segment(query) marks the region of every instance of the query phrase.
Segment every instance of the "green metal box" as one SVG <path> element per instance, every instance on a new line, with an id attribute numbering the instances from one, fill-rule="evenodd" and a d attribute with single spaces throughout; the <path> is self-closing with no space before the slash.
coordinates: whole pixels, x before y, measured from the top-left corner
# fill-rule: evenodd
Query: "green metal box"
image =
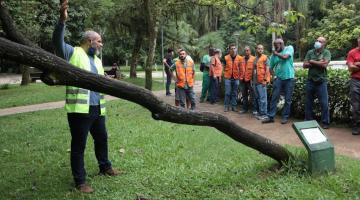
<path id="1" fill-rule="evenodd" d="M 293 124 L 293 127 L 302 142 L 306 148 L 308 152 L 308 166 L 311 173 L 321 173 L 335 170 L 335 164 L 334 147 L 330 140 L 327 137 L 324 131 L 315 120 L 311 121 L 297 122 Z"/>

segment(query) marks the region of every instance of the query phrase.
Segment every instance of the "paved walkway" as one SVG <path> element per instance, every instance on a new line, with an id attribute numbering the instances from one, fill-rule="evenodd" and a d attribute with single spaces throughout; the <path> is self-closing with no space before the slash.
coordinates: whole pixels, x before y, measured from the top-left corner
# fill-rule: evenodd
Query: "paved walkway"
<path id="1" fill-rule="evenodd" d="M 240 115 L 239 113 L 231 112 L 223 113 L 223 104 L 212 105 L 208 103 L 198 103 L 197 108 L 198 110 L 222 113 L 243 127 L 273 140 L 281 144 L 286 144 L 298 146 L 303 146 L 291 126 L 293 121 L 300 121 L 298 120 L 290 120 L 289 124 L 281 125 L 279 119 L 276 119 L 275 123 L 267 124 L 263 124 L 258 120 L 257 120 L 250 114 L 246 114 Z M 352 136 L 350 128 L 338 127 L 332 127 L 325 131 L 335 146 L 335 150 L 337 154 L 346 155 L 355 158 L 360 159 L 360 136 Z M 40 110 L 60 108 L 64 106 L 63 100 L 58 102 L 55 102 L 33 105 L 9 108 L 4 109 L 0 109 L 0 116 L 4 116 L 13 114 L 36 111 Z M 153 93 L 166 102 L 172 105 L 174 104 L 174 96 L 165 96 L 165 91 L 157 91 Z M 201 90 L 201 82 L 197 81 L 194 88 L 198 98 Z M 115 97 L 107 96 L 105 97 L 109 100 L 116 99 Z"/>

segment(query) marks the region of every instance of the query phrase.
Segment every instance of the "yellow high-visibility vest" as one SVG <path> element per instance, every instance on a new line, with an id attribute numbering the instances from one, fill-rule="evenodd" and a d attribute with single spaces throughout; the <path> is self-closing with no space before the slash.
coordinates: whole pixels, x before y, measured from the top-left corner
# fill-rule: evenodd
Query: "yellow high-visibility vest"
<path id="1" fill-rule="evenodd" d="M 65 108 L 68 113 L 89 113 L 90 90 L 85 89 L 71 86 L 66 86 L 66 99 Z M 87 53 L 80 47 L 74 47 L 74 51 L 70 59 L 69 63 L 79 68 L 87 71 L 91 71 L 90 60 Z M 104 71 L 101 60 L 95 55 L 94 58 L 94 62 L 97 69 L 99 75 L 104 75 Z M 100 94 L 100 101 L 101 115 L 105 115 L 106 110 L 105 109 L 105 101 L 104 94 Z"/>

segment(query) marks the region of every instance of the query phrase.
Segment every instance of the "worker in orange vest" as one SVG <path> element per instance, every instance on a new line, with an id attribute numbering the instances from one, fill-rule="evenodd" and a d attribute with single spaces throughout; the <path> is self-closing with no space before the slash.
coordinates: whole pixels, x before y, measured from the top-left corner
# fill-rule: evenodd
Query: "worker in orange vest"
<path id="1" fill-rule="evenodd" d="M 193 88 L 195 80 L 195 74 L 194 63 L 192 59 L 188 56 L 186 51 L 184 49 L 180 49 L 178 53 L 179 53 L 179 59 L 176 60 L 174 64 L 171 68 L 171 70 L 176 72 L 176 77 L 172 76 L 176 79 L 176 97 L 178 94 L 180 105 L 181 107 L 185 108 L 186 100 L 187 98 L 190 99 L 191 105 L 190 109 L 193 110 L 195 109 L 195 94 L 193 90 Z"/>
<path id="2" fill-rule="evenodd" d="M 231 105 L 231 109 L 236 112 L 238 91 L 240 75 L 240 66 L 243 61 L 244 63 L 244 58 L 241 56 L 237 54 L 237 49 L 235 44 L 230 44 L 229 47 L 229 54 L 225 56 L 224 78 L 225 88 L 224 110 L 224 112 L 228 112 L 230 109 L 230 103 Z"/>
<path id="3" fill-rule="evenodd" d="M 220 60 L 221 53 L 220 49 L 215 49 L 214 54 L 215 55 L 211 57 L 210 72 L 209 74 L 211 82 L 210 84 L 211 86 L 211 93 L 210 102 L 211 104 L 215 104 L 218 100 L 219 102 L 219 89 L 221 81 L 222 73 L 222 64 Z"/>
<path id="4" fill-rule="evenodd" d="M 252 86 L 254 89 L 255 95 L 254 95 L 257 102 L 258 108 L 258 115 L 255 117 L 260 120 L 263 120 L 267 118 L 267 85 L 270 81 L 270 77 L 269 62 L 268 57 L 264 54 L 264 49 L 263 45 L 259 44 L 256 48 L 256 58 L 254 64 L 252 76 Z"/>
<path id="5" fill-rule="evenodd" d="M 252 100 L 253 115 L 257 115 L 257 103 L 255 99 L 254 94 L 255 94 L 253 89 L 251 86 L 252 73 L 254 64 L 256 57 L 251 55 L 251 49 L 248 45 L 244 47 L 245 55 L 243 61 L 240 66 L 240 84 L 243 101 L 243 106 L 241 112 L 240 110 L 240 114 L 243 114 L 248 112 L 249 104 L 248 99 L 249 101 L 249 93 Z"/>

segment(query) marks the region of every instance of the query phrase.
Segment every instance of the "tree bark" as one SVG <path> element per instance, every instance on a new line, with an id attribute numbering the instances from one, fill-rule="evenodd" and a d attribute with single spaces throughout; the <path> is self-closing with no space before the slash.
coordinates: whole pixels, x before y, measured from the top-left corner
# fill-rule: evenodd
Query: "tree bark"
<path id="1" fill-rule="evenodd" d="M 28 66 L 22 65 L 20 66 L 20 70 L 22 74 L 22 76 L 21 85 L 24 86 L 28 85 L 31 82 L 30 77 L 30 70 Z"/>
<path id="2" fill-rule="evenodd" d="M 133 48 L 131 61 L 130 68 L 130 78 L 136 78 L 137 76 L 136 68 L 137 68 L 138 63 L 140 55 L 140 51 L 142 44 L 143 40 L 143 36 L 142 31 L 138 30 L 136 34 L 136 36 L 135 43 Z"/>
<path id="3" fill-rule="evenodd" d="M 169 105 L 160 100 L 150 91 L 134 85 L 125 82 L 112 79 L 83 70 L 73 66 L 62 59 L 41 49 L 26 46 L 12 42 L 4 38 L 0 38 L 0 58 L 5 58 L 25 65 L 32 66 L 55 75 L 59 80 L 55 82 L 45 82 L 48 84 L 69 85 L 104 93 L 134 102 L 146 108 L 152 113 L 152 117 L 157 120 L 161 120 L 175 123 L 213 127 L 219 130 L 238 142 L 255 149 L 264 154 L 276 160 L 281 164 L 288 162 L 292 154 L 280 145 L 266 138 L 241 127 L 226 117 L 217 113 L 194 111 L 187 111 L 180 108 Z"/>
<path id="4" fill-rule="evenodd" d="M 145 68 L 145 88 L 149 90 L 153 89 L 152 88 L 152 67 L 154 63 L 154 59 L 156 47 L 157 34 L 158 30 L 158 25 L 156 21 L 157 17 L 157 13 L 155 9 L 152 8 L 151 1 L 149 0 L 144 0 L 145 15 L 147 20 L 148 41 L 148 45 L 147 58 Z"/>

